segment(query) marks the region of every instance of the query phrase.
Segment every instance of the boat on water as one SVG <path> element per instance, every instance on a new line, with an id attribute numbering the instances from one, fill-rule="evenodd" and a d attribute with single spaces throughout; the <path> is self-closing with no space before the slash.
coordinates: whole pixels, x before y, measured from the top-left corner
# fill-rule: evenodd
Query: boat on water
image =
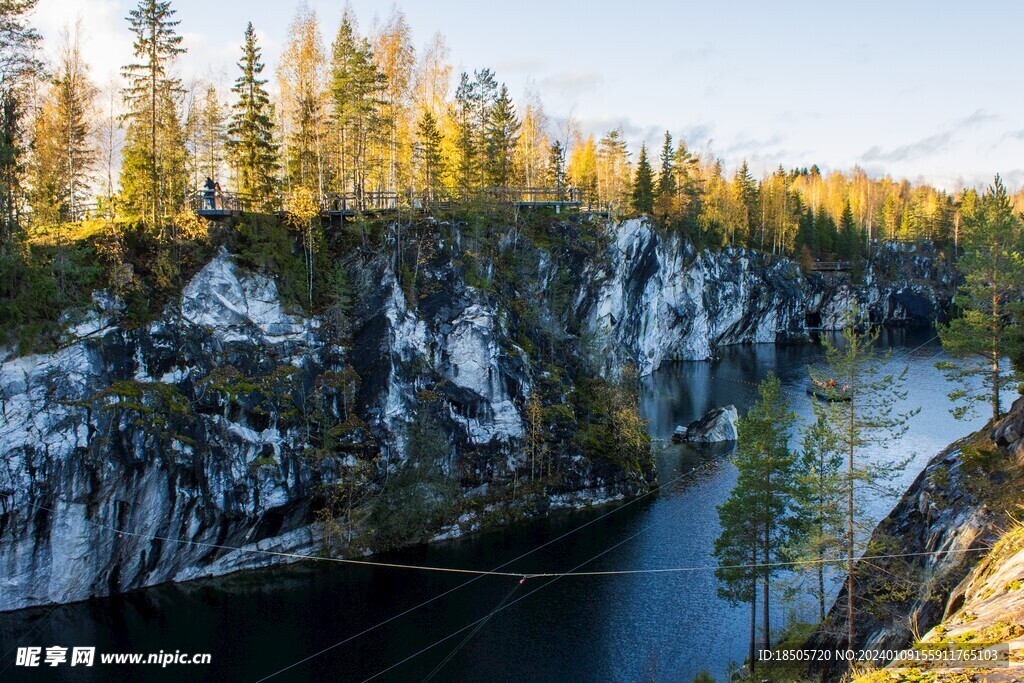
<path id="1" fill-rule="evenodd" d="M 852 397 L 852 393 L 847 386 L 843 386 L 838 384 L 833 380 L 820 381 L 811 379 L 807 386 L 807 393 L 820 400 L 833 401 L 849 401 Z"/>

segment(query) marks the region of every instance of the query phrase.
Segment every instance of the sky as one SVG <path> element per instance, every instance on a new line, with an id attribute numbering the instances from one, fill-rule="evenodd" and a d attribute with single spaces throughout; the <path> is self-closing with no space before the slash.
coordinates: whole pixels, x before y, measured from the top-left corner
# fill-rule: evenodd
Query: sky
<path id="1" fill-rule="evenodd" d="M 1019 30 L 1024 24 L 1024 2 L 898 2 L 731 2 L 724 0 L 657 2 L 638 0 L 518 0 L 509 3 L 480 0 L 409 0 L 395 4 L 350 0 L 363 31 L 397 7 L 405 13 L 419 48 L 439 30 L 446 38 L 456 72 L 492 67 L 517 99 L 534 90 L 555 122 L 572 115 L 586 132 L 601 133 L 620 124 L 633 145 L 659 146 L 666 129 L 698 150 L 711 149 L 731 170 L 745 158 L 758 175 L 779 165 L 847 170 L 857 164 L 870 173 L 933 183 L 947 189 L 989 183 L 997 171 L 1014 191 L 1024 185 L 1024 94 L 1019 75 L 1024 56 Z M 294 0 L 172 0 L 189 53 L 180 60 L 179 75 L 186 81 L 208 77 L 227 85 L 234 78 L 244 25 L 252 20 L 272 74 L 299 3 Z M 98 83 L 108 82 L 131 57 L 131 38 L 124 18 L 135 3 L 129 0 L 40 0 L 33 20 L 53 50 L 64 26 L 80 17 L 86 54 Z M 330 44 L 340 20 L 345 0 L 307 0 L 319 17 L 326 46 Z"/>

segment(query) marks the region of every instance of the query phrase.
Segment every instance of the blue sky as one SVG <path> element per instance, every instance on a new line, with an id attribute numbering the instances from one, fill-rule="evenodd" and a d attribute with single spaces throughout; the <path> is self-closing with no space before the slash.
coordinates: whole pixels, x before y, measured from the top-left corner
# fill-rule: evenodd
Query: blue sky
<path id="1" fill-rule="evenodd" d="M 657 144 L 666 128 L 698 148 L 710 147 L 730 168 L 747 158 L 757 172 L 781 164 L 847 169 L 858 163 L 870 173 L 922 179 L 950 188 L 987 182 L 1000 171 L 1014 190 L 1024 182 L 1024 93 L 1019 76 L 1024 50 L 1018 29 L 1024 24 L 1024 3 L 887 2 L 828 3 L 818 2 L 616 2 L 609 0 L 521 0 L 509 3 L 462 0 L 416 0 L 397 4 L 406 14 L 418 45 L 426 43 L 436 30 L 444 33 L 457 71 L 491 66 L 518 98 L 530 87 L 539 93 L 552 117 L 575 116 L 586 131 L 598 132 L 621 123 L 633 143 Z M 249 19 L 256 25 L 272 70 L 298 3 L 289 0 L 249 1 L 173 0 L 190 53 L 180 66 L 183 77 L 212 75 L 226 84 L 233 76 L 241 34 Z M 103 80 L 130 56 L 130 38 L 123 18 L 134 3 L 127 0 L 41 0 L 35 18 L 47 38 L 56 38 L 63 23 L 81 16 L 97 80 Z M 328 45 L 337 27 L 344 2 L 313 0 Z M 376 15 L 386 18 L 394 5 L 364 0 L 350 0 L 364 31 Z"/>

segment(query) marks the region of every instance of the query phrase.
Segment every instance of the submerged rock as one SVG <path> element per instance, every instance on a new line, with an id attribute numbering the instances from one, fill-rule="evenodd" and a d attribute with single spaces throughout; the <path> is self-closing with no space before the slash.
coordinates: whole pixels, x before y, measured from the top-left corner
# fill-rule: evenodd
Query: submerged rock
<path id="1" fill-rule="evenodd" d="M 723 408 L 714 408 L 710 410 L 697 420 L 684 427 L 678 427 L 673 435 L 673 442 L 681 441 L 706 443 L 733 442 L 737 440 L 737 428 L 738 412 L 735 406 L 730 405 Z"/>

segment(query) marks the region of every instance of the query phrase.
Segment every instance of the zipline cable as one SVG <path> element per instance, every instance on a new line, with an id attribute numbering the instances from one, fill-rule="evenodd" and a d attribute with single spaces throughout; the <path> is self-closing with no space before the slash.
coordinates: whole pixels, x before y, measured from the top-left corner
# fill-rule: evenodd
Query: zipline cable
<path id="1" fill-rule="evenodd" d="M 567 572 L 525 575 L 524 579 L 539 578 L 549 578 L 550 580 L 503 606 L 497 608 L 486 616 L 471 622 L 442 638 L 363 680 L 363 683 L 373 680 L 447 641 L 461 633 L 489 619 L 495 614 L 523 600 L 559 580 L 568 576 L 605 576 L 630 573 L 659 573 L 659 570 L 649 571 L 610 571 L 582 572 L 578 570 L 657 525 L 660 521 L 646 526 L 633 534 L 578 565 Z M 960 552 L 972 552 L 992 550 L 990 546 L 967 549 L 955 549 L 939 551 L 871 556 L 862 556 L 857 559 L 871 559 L 926 556 Z M 795 563 L 768 563 L 756 564 L 720 566 L 694 567 L 683 569 L 694 571 L 702 569 L 754 568 L 791 565 Z M 846 558 L 822 561 L 846 563 Z M 818 561 L 807 561 L 798 564 L 813 565 Z"/>
<path id="2" fill-rule="evenodd" d="M 413 569 L 451 573 L 474 574 L 473 578 L 357 633 L 349 638 L 259 680 L 264 681 L 327 651 L 362 636 L 460 589 L 487 575 L 494 575 L 521 578 L 523 573 L 502 572 L 498 571 L 607 517 L 640 501 L 660 490 L 676 484 L 702 467 L 698 467 L 683 473 L 669 481 L 654 487 L 584 523 L 567 531 L 500 565 L 491 571 L 456 570 L 448 568 L 432 567 L 331 558 L 293 553 L 285 553 L 208 543 L 132 532 L 91 520 L 83 520 L 92 526 L 116 533 L 151 540 L 160 540 L 177 543 L 239 552 L 278 556 L 294 559 L 337 562 L 400 569 Z M 31 629 L 15 641 L 14 648 L 41 627 L 55 611 L 66 604 L 58 603 L 53 606 Z M 60 514 L 56 509 L 37 503 L 28 503 L 30 507 L 47 511 L 53 514 Z M 14 652 L 13 648 L 5 654 L 5 660 Z M 8 669 L 9 663 L 0 672 Z"/>
<path id="3" fill-rule="evenodd" d="M 611 546 L 610 546 L 576 566 L 568 572 L 557 574 L 547 574 L 545 578 L 550 578 L 550 580 L 491 613 L 486 616 L 469 623 L 441 639 L 365 679 L 363 683 L 370 681 L 386 673 L 465 631 L 506 608 L 511 606 L 550 585 L 564 577 L 572 574 L 583 567 L 606 554 L 630 541 L 663 521 L 663 520 L 656 520 Z M 529 578 L 529 574 L 525 578 Z"/>
<path id="4" fill-rule="evenodd" d="M 512 588 L 489 614 L 481 621 L 477 625 L 436 667 L 423 679 L 422 683 L 428 683 L 455 655 L 464 646 L 474 637 L 487 622 L 507 601 L 517 589 L 517 588 L 525 582 L 525 578 L 514 584 Z"/>
<path id="5" fill-rule="evenodd" d="M 612 509 L 593 519 L 499 566 L 495 569 L 501 569 L 539 550 L 581 530 L 634 503 L 661 489 L 666 488 L 697 472 L 705 469 L 722 458 L 714 458 L 703 464 L 680 474 L 668 482 L 646 492 L 622 505 Z M 467 581 L 387 619 L 358 633 L 350 636 L 258 680 L 257 683 L 261 683 L 277 675 L 317 657 L 329 651 L 376 629 L 388 623 L 452 593 L 480 579 L 483 575 L 479 575 Z M 723 457 L 728 457 L 734 450 L 727 454 Z"/>

